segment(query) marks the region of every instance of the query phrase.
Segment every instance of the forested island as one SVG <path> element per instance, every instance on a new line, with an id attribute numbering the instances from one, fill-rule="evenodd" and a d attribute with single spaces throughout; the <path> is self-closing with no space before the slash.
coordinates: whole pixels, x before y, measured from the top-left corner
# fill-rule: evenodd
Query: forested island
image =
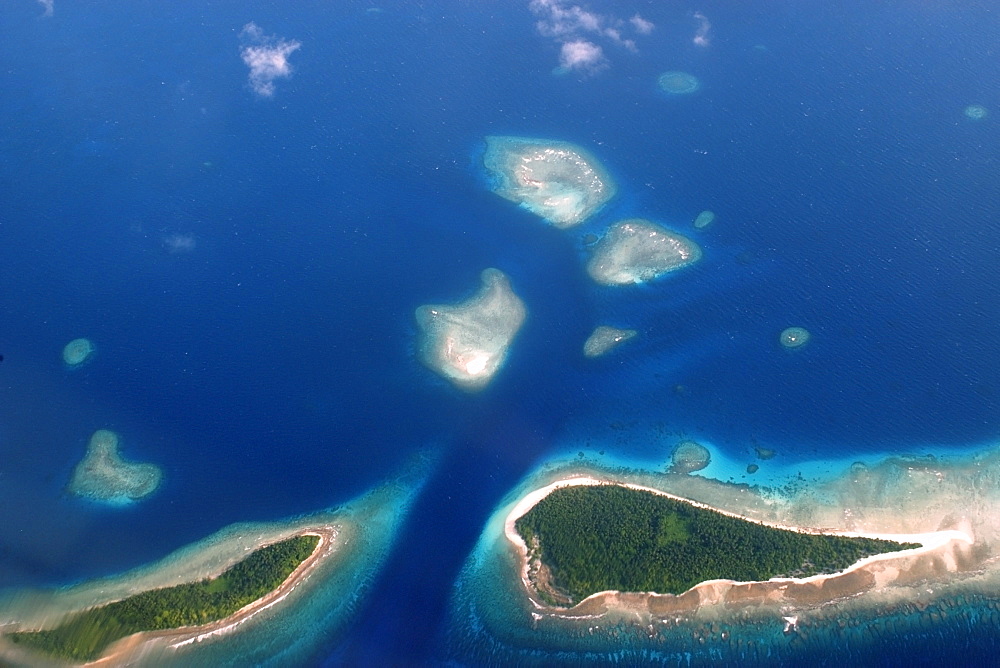
<path id="1" fill-rule="evenodd" d="M 842 571 L 867 556 L 922 547 L 916 543 L 801 532 L 762 525 L 648 491 L 634 489 L 615 484 L 565 486 L 552 490 L 513 524 L 528 548 L 533 584 L 545 603 L 567 608 L 600 591 L 682 593 L 704 581 L 723 579 L 745 582 L 764 581 L 778 577 L 800 578 Z"/>
<path id="2" fill-rule="evenodd" d="M 297 568 L 315 552 L 320 540 L 320 535 L 310 533 L 296 536 L 260 548 L 216 577 L 176 586 L 149 590 L 118 601 L 85 610 L 71 616 L 56 628 L 48 630 L 15 632 L 5 635 L 6 639 L 20 646 L 44 652 L 52 656 L 79 662 L 94 660 L 114 641 L 139 632 L 169 630 L 206 624 L 224 619 L 280 587 Z"/>

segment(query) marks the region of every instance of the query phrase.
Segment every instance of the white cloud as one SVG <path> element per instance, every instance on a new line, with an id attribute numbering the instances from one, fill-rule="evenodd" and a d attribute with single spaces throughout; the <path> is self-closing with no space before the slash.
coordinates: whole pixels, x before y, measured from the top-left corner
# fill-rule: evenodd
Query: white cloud
<path id="1" fill-rule="evenodd" d="M 288 62 L 288 56 L 301 47 L 301 43 L 264 35 L 262 30 L 252 22 L 245 25 L 241 32 L 241 39 L 244 43 L 240 53 L 245 64 L 250 68 L 249 83 L 254 92 L 263 97 L 271 97 L 275 91 L 274 80 L 281 78 L 288 78 L 293 70 Z"/>
<path id="2" fill-rule="evenodd" d="M 626 35 L 626 31 L 633 31 L 641 35 L 650 33 L 654 26 L 637 14 L 627 21 L 609 15 L 599 14 L 561 0 L 530 0 L 529 8 L 538 18 L 536 29 L 543 36 L 554 38 L 560 45 L 560 60 L 563 69 L 592 69 L 608 64 L 601 47 L 592 40 L 604 39 L 633 52 L 637 51 L 635 40 Z"/>
<path id="3" fill-rule="evenodd" d="M 654 25 L 653 23 L 642 18 L 639 14 L 635 14 L 629 21 L 638 33 L 642 35 L 648 35 L 653 31 Z"/>
<path id="4" fill-rule="evenodd" d="M 598 32 L 601 28 L 601 16 L 587 11 L 576 5 L 567 7 L 559 0 L 531 0 L 529 7 L 535 14 L 541 17 L 536 25 L 540 33 L 545 36 L 556 37 L 570 36 L 579 32 Z"/>
<path id="5" fill-rule="evenodd" d="M 197 247 L 197 240 L 193 235 L 185 234 L 173 233 L 162 238 L 162 242 L 167 251 L 172 254 L 190 253 Z"/>
<path id="6" fill-rule="evenodd" d="M 696 45 L 704 47 L 708 46 L 710 42 L 708 36 L 711 25 L 706 16 L 699 12 L 696 12 L 693 16 L 699 23 L 695 36 L 692 41 Z"/>
<path id="7" fill-rule="evenodd" d="M 42 16 L 45 17 L 49 17 L 53 16 L 54 12 L 54 0 L 37 0 L 44 10 Z"/>
<path id="8" fill-rule="evenodd" d="M 564 68 L 568 69 L 591 70 L 603 65 L 605 61 L 601 47 L 584 40 L 562 43 L 560 55 L 560 65 Z"/>

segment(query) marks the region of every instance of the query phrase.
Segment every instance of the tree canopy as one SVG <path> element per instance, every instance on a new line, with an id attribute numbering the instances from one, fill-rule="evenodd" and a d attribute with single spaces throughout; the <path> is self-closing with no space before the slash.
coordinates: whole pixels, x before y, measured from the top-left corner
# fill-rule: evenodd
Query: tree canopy
<path id="1" fill-rule="evenodd" d="M 163 630 L 204 624 L 223 619 L 278 588 L 299 565 L 312 554 L 320 538 L 315 535 L 301 535 L 261 547 L 217 577 L 196 582 L 146 591 L 121 600 L 77 613 L 52 630 L 10 633 L 7 637 L 14 643 L 40 650 L 54 656 L 77 661 L 89 661 L 97 658 L 110 643 L 137 632 Z"/>
<path id="2" fill-rule="evenodd" d="M 802 577 L 839 572 L 870 555 L 919 547 L 920 544 L 807 533 L 769 527 L 650 492 L 614 484 L 569 486 L 554 490 L 516 521 L 516 528 L 534 555 L 550 570 L 552 586 L 575 603 L 596 592 L 609 590 L 679 594 L 706 580 L 765 581 L 775 577 Z"/>

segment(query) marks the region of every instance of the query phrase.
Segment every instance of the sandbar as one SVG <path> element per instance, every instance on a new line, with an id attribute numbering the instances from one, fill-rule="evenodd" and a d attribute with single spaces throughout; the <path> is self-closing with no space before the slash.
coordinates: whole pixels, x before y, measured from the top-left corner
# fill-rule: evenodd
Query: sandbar
<path id="1" fill-rule="evenodd" d="M 616 187 L 612 179 L 597 159 L 587 153 L 583 148 L 567 142 L 510 136 L 486 136 L 486 150 L 482 161 L 490 178 L 493 192 L 535 214 L 557 228 L 568 228 L 579 224 L 591 216 L 615 195 Z"/>
<path id="2" fill-rule="evenodd" d="M 592 256 L 587 266 L 587 270 L 592 279 L 602 285 L 617 286 L 637 284 L 647 282 L 696 262 L 701 258 L 702 252 L 698 244 L 684 236 L 644 219 L 629 219 L 615 223 L 594 247 Z"/>
<path id="3" fill-rule="evenodd" d="M 482 284 L 478 292 L 466 301 L 452 305 L 425 305 L 418 308 L 415 313 L 417 324 L 421 331 L 417 354 L 424 364 L 463 390 L 479 390 L 485 387 L 504 364 L 511 344 L 526 318 L 527 311 L 523 302 L 514 292 L 506 275 L 497 269 L 489 268 L 481 273 Z"/>
<path id="4" fill-rule="evenodd" d="M 800 348 L 808 343 L 811 337 L 811 333 L 807 329 L 800 327 L 794 326 L 784 329 L 779 336 L 779 342 L 785 348 L 791 350 Z"/>

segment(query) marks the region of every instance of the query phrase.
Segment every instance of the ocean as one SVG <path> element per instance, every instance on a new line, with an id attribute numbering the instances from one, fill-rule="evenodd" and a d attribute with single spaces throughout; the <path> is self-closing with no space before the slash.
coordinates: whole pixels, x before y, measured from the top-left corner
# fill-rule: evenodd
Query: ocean
<path id="1" fill-rule="evenodd" d="M 446 650 L 453 584 L 496 505 L 534 468 L 569 451 L 606 449 L 617 457 L 667 462 L 677 434 L 697 435 L 733 461 L 750 463 L 756 447 L 772 448 L 782 466 L 883 455 L 961 452 L 995 442 L 1000 434 L 1000 282 L 996 281 L 1000 233 L 1000 80 L 996 58 L 1000 14 L 991 2 L 837 3 L 475 2 L 119 3 L 11 0 L 0 11 L 0 405 L 0 588 L 61 586 L 138 567 L 235 522 L 276 520 L 347 502 L 398 474 L 416 453 L 433 451 L 437 459 L 366 599 L 345 631 L 325 640 L 316 665 L 463 664 Z M 415 308 L 468 298 L 487 266 L 506 272 L 529 313 L 505 366 L 485 391 L 469 394 L 454 388 L 417 361 Z M 580 227 L 560 231 L 489 191 L 481 157 L 488 134 L 572 141 L 598 159 L 619 186 L 616 198 Z M 596 286 L 586 274 L 586 237 L 630 216 L 648 218 L 695 239 L 705 252 L 700 263 L 650 284 L 625 288 Z M 155 495 L 120 509 L 75 498 L 65 488 L 94 430 L 118 432 L 125 458 L 160 465 L 164 481 Z M 638 330 L 638 336 L 604 359 L 585 360 L 579 350 L 592 328 L 605 323 Z M 240 53 L 252 46 L 285 47 L 289 73 L 253 72 Z M 700 90 L 673 97 L 657 88 L 657 76 L 670 69 L 695 74 Z M 96 352 L 84 367 L 67 369 L 60 350 L 77 336 L 92 339 Z M 945 625 L 922 656 L 944 656 L 950 641 L 976 646 L 965 631 Z M 813 338 L 800 350 L 783 350 L 777 336 L 788 326 L 806 327 Z M 568 61 L 566 44 L 599 46 L 600 56 Z M 704 209 L 717 214 L 711 226 L 695 231 L 691 222 Z M 985 118 L 966 116 L 969 105 L 982 105 Z"/>

